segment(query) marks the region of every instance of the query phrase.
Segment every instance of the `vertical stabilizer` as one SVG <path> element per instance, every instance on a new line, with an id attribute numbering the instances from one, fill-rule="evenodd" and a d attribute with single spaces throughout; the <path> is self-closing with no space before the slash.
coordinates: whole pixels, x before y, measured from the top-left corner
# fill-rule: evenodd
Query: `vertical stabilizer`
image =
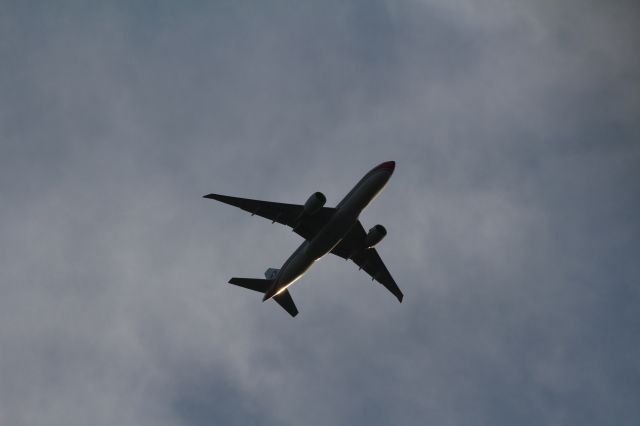
<path id="1" fill-rule="evenodd" d="M 274 282 L 274 280 L 279 271 L 278 269 L 270 268 L 265 273 L 266 279 L 242 278 L 235 277 L 230 279 L 228 283 L 265 294 L 270 289 Z M 298 311 L 288 290 L 285 290 L 274 296 L 273 300 L 277 303 L 293 317 L 297 315 Z"/>
<path id="2" fill-rule="evenodd" d="M 275 280 L 279 272 L 279 269 L 273 268 L 268 268 L 265 272 L 264 274 L 266 279 L 269 280 Z"/>

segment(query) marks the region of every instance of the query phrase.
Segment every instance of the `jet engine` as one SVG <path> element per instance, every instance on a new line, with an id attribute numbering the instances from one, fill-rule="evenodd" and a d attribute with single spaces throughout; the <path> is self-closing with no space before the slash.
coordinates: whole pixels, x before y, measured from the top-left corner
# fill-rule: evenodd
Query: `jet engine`
<path id="1" fill-rule="evenodd" d="M 365 240 L 364 249 L 368 249 L 375 246 L 377 244 L 386 236 L 387 232 L 385 228 L 379 224 L 374 226 L 369 230 Z"/>
<path id="2" fill-rule="evenodd" d="M 308 216 L 312 215 L 322 208 L 326 202 L 326 196 L 320 192 L 316 192 L 310 196 L 304 205 L 303 215 Z"/>

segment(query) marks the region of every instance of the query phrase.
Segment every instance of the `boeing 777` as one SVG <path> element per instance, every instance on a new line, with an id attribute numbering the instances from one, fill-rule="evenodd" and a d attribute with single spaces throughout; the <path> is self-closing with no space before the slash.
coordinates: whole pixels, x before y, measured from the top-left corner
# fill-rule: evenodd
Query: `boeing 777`
<path id="1" fill-rule="evenodd" d="M 215 194 L 209 194 L 204 196 L 239 208 L 251 213 L 288 226 L 305 240 L 285 262 L 280 269 L 269 268 L 265 273 L 265 279 L 243 278 L 231 278 L 229 283 L 259 292 L 264 294 L 263 301 L 272 298 L 294 318 L 298 311 L 287 288 L 300 279 L 313 264 L 327 253 L 331 253 L 347 260 L 351 260 L 387 289 L 402 303 L 403 294 L 396 284 L 374 247 L 386 236 L 386 229 L 381 225 L 375 225 L 366 233 L 359 219 L 359 215 L 384 188 L 394 171 L 395 161 L 386 161 L 375 167 L 365 175 L 335 208 L 325 207 L 326 197 L 320 192 L 313 193 L 304 205 L 289 204 L 248 199 Z"/>

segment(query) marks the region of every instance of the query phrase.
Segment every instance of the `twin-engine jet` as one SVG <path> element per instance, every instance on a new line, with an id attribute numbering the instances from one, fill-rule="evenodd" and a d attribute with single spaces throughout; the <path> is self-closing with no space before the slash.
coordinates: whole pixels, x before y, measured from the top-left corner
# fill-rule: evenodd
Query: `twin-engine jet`
<path id="1" fill-rule="evenodd" d="M 235 206 L 251 213 L 288 226 L 305 240 L 285 262 L 280 269 L 270 268 L 265 272 L 265 279 L 245 278 L 231 278 L 229 283 L 263 293 L 263 301 L 272 298 L 294 318 L 298 311 L 288 290 L 314 263 L 326 254 L 330 253 L 352 261 L 385 287 L 402 302 L 403 294 L 396 284 L 374 247 L 386 236 L 386 229 L 381 225 L 375 225 L 366 233 L 358 218 L 360 214 L 385 186 L 393 173 L 395 166 L 395 161 L 387 161 L 375 167 L 365 175 L 335 208 L 325 207 L 326 197 L 320 192 L 313 193 L 304 205 L 288 204 L 240 198 L 215 194 L 203 196 Z"/>

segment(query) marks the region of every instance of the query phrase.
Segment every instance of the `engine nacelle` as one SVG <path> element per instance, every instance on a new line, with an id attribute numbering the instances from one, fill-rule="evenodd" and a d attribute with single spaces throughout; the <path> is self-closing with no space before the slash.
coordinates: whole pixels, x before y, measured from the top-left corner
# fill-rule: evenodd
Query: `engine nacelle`
<path id="1" fill-rule="evenodd" d="M 369 231 L 365 239 L 364 249 L 367 249 L 375 246 L 386 236 L 387 232 L 385 228 L 379 224 L 372 227 Z"/>
<path id="2" fill-rule="evenodd" d="M 308 216 L 312 215 L 322 208 L 326 202 L 326 196 L 320 192 L 316 192 L 311 195 L 304 205 L 303 215 Z"/>

